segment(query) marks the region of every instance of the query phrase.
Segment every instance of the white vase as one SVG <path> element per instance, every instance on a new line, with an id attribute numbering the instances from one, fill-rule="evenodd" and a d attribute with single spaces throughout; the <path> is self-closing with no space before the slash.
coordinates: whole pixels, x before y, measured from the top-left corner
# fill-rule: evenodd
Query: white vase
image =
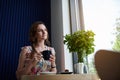
<path id="1" fill-rule="evenodd" d="M 78 74 L 83 74 L 84 72 L 84 63 L 77 63 L 75 64 L 74 65 L 75 73 Z"/>

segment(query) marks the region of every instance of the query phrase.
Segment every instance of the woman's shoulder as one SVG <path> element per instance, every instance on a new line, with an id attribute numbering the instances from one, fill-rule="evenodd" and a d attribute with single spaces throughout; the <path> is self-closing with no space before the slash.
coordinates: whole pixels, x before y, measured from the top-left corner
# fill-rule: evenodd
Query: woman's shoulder
<path id="1" fill-rule="evenodd" d="M 25 46 L 21 47 L 22 52 L 23 51 L 27 51 L 28 53 L 32 51 L 32 47 L 30 46 Z"/>
<path id="2" fill-rule="evenodd" d="M 55 54 L 55 50 L 54 47 L 47 46 L 48 51 L 49 50 L 54 54 Z"/>
<path id="3" fill-rule="evenodd" d="M 32 47 L 30 46 L 23 46 L 22 48 L 21 46 L 20 58 L 22 56 L 26 56 L 26 58 L 29 56 L 32 50 L 31 51 Z"/>
<path id="4" fill-rule="evenodd" d="M 21 49 L 29 49 L 33 47 L 30 46 L 22 46 Z"/>

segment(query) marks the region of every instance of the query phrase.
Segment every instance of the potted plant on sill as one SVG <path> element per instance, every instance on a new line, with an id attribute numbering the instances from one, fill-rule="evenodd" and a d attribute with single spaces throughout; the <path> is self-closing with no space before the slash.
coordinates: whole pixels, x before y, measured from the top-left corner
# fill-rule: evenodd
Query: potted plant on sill
<path id="1" fill-rule="evenodd" d="M 82 30 L 80 30 L 73 33 L 74 34 L 69 34 L 65 35 L 64 44 L 66 44 L 68 49 L 69 49 L 69 52 L 76 52 L 78 57 L 78 63 L 82 63 L 83 65 L 84 61 L 84 58 L 87 58 L 88 55 L 94 52 L 94 45 L 95 47 L 94 42 L 94 35 L 95 35 L 93 31 L 89 30 L 88 31 Z M 83 73 L 83 71 L 81 71 L 77 70 L 80 71 L 76 73 Z M 87 62 L 88 64 L 88 61 Z"/>

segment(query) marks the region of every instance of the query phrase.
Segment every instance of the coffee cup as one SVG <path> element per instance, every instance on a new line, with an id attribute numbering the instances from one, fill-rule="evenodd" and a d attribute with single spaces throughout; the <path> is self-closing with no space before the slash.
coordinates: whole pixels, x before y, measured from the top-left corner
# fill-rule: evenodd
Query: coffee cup
<path id="1" fill-rule="evenodd" d="M 49 50 L 44 50 L 42 53 L 44 60 L 49 60 L 51 53 L 51 51 Z"/>

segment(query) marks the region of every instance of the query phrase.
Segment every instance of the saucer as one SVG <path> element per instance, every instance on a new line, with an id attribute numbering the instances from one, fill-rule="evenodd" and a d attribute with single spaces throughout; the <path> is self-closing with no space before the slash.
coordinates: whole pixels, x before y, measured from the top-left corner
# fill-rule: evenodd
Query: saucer
<path id="1" fill-rule="evenodd" d="M 54 72 L 40 72 L 40 75 L 56 75 L 56 73 Z"/>

